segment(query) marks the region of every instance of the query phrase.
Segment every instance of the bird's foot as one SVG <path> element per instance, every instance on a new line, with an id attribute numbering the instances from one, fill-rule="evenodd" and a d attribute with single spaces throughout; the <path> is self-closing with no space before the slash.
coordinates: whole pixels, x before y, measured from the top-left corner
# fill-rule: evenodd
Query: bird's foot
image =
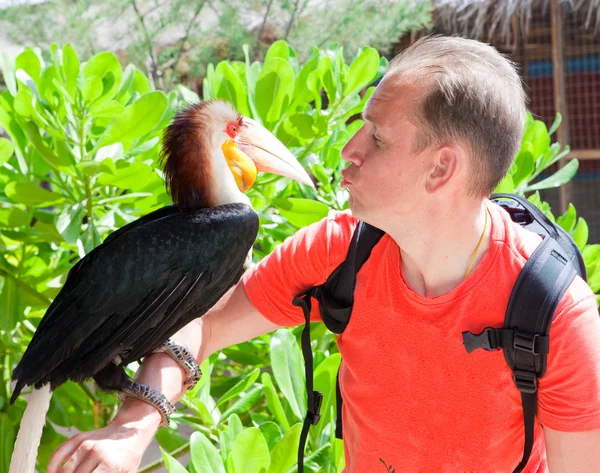
<path id="1" fill-rule="evenodd" d="M 170 339 L 169 339 L 153 351 L 157 353 L 163 352 L 167 354 L 176 362 L 177 362 L 184 371 L 186 375 L 186 379 L 184 383 L 190 391 L 201 377 L 202 373 L 200 368 L 195 358 L 184 345 L 179 344 Z"/>
<path id="2" fill-rule="evenodd" d="M 159 412 L 162 418 L 161 427 L 169 426 L 170 418 L 176 408 L 171 404 L 163 393 L 144 384 L 131 382 L 123 388 L 119 394 L 121 401 L 128 397 L 134 398 L 145 402 L 156 408 Z"/>

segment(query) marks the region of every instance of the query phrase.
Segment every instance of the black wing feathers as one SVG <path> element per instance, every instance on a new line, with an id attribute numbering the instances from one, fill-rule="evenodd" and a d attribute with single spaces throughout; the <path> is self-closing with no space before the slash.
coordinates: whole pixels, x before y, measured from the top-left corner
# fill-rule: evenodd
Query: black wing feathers
<path id="1" fill-rule="evenodd" d="M 160 209 L 116 231 L 72 268 L 63 288 L 49 307 L 13 376 L 18 382 L 12 397 L 14 401 L 24 385 L 51 383 L 54 388 L 69 379 L 78 381 L 91 377 L 113 360 L 118 354 L 127 363 L 148 354 L 170 336 L 193 319 L 202 315 L 216 303 L 240 278 L 244 261 L 255 239 L 258 228 L 258 217 L 248 205 L 231 204 L 182 214 L 173 206 Z"/>

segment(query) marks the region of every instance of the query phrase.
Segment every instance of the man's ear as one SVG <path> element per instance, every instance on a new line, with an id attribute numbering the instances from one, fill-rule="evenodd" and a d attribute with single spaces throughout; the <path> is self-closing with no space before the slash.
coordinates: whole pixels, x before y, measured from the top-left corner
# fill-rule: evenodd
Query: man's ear
<path id="1" fill-rule="evenodd" d="M 436 192 L 444 187 L 455 177 L 460 166 L 460 160 L 461 158 L 459 150 L 455 147 L 451 146 L 444 146 L 438 150 L 433 163 L 433 167 L 427 176 L 426 181 L 426 190 L 428 193 L 432 193 Z"/>

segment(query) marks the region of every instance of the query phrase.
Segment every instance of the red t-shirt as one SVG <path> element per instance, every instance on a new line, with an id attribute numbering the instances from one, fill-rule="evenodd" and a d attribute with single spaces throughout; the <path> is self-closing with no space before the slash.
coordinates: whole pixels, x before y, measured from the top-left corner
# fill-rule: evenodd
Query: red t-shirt
<path id="1" fill-rule="evenodd" d="M 338 344 L 343 360 L 339 377 L 343 400 L 344 443 L 347 473 L 383 473 L 387 470 L 380 460 L 402 472 L 511 472 L 522 458 L 524 437 L 521 399 L 501 350 L 466 352 L 462 342 L 462 331 L 479 332 L 489 326 L 502 327 L 509 297 L 521 268 L 540 241 L 538 236 L 513 223 L 505 211 L 488 202 L 491 219 L 491 246 L 479 264 L 463 283 L 444 295 L 432 298 L 424 297 L 409 288 L 402 277 L 399 246 L 385 234 L 357 276 L 353 314 L 345 332 L 339 336 Z M 550 348 L 546 374 L 539 381 L 538 405 L 533 452 L 524 472 L 548 472 L 542 424 L 559 431 L 582 431 L 600 428 L 600 321 L 593 292 L 578 276 L 558 306 L 550 332 Z M 268 319 L 281 326 L 295 326 L 304 322 L 301 309 L 291 304 L 293 297 L 305 288 L 323 283 L 345 257 L 357 220 L 348 213 L 336 213 L 321 221 L 299 231 L 243 277 L 244 286 L 253 305 Z M 312 320 L 319 321 L 318 306 L 314 303 Z"/>

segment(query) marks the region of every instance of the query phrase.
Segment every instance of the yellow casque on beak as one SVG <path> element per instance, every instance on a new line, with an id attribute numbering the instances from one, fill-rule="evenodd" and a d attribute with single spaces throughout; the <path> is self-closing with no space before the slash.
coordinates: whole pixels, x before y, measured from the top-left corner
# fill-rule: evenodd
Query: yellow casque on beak
<path id="1" fill-rule="evenodd" d="M 247 155 L 238 148 L 234 141 L 230 140 L 226 140 L 221 147 L 223 153 L 229 167 L 234 177 L 236 184 L 241 192 L 245 192 L 252 187 L 256 179 L 257 171 L 255 164 Z"/>

